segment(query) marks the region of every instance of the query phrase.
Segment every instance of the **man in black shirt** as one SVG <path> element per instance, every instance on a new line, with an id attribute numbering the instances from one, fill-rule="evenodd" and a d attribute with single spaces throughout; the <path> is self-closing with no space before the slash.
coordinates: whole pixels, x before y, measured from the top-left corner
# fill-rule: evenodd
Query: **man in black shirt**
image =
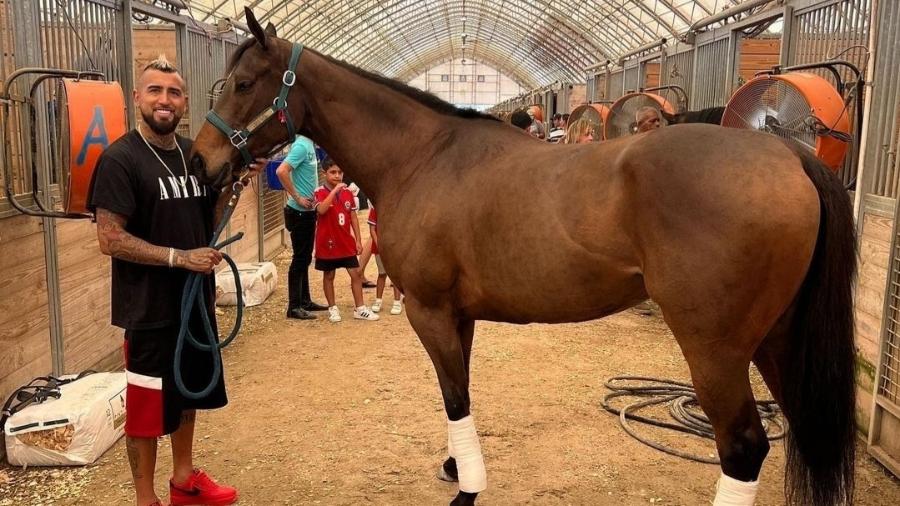
<path id="1" fill-rule="evenodd" d="M 191 141 L 174 133 L 187 105 L 185 81 L 175 68 L 162 57 L 146 66 L 132 95 L 144 122 L 111 145 L 101 156 L 92 181 L 89 203 L 96 216 L 100 250 L 112 258 L 111 321 L 125 330 L 125 353 L 127 382 L 126 441 L 138 506 L 162 504 L 153 489 L 157 438 L 171 433 L 174 470 L 170 483 L 171 504 L 230 504 L 237 500 L 236 489 L 216 483 L 202 471 L 193 467 L 192 454 L 196 409 L 215 409 L 228 403 L 222 376 L 209 396 L 198 400 L 184 398 L 175 386 L 173 368 L 175 345 L 179 329 L 181 293 L 190 271 L 209 274 L 203 286 L 209 306 L 206 310 L 215 331 L 213 271 L 222 258 L 221 252 L 205 246 L 212 237 L 217 192 L 188 173 L 185 155 L 191 148 Z M 185 345 L 182 358 L 185 386 L 193 392 L 202 389 L 212 376 L 212 359 L 209 354 Z M 203 335 L 201 315 L 195 308 L 189 319 L 193 335 Z M 265 166 L 265 159 L 251 165 L 251 174 Z"/>

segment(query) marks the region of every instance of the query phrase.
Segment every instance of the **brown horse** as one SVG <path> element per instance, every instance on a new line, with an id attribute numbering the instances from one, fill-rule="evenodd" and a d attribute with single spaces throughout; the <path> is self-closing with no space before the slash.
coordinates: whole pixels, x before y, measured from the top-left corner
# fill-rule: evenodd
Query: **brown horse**
<path id="1" fill-rule="evenodd" d="M 236 147 L 248 155 L 262 154 L 291 139 L 295 128 L 321 145 L 379 206 L 380 249 L 387 273 L 406 294 L 408 318 L 436 368 L 448 418 L 449 444 L 442 475 L 459 479 L 459 493 L 451 504 L 471 504 L 486 484 L 483 460 L 470 408 L 469 369 L 475 320 L 554 323 L 586 321 L 610 315 L 651 297 L 658 303 L 686 359 L 703 409 L 713 423 L 723 475 L 719 481 L 715 504 L 753 504 L 760 468 L 769 448 L 747 376 L 752 359 L 790 422 L 785 489 L 790 504 L 817 505 L 850 503 L 853 491 L 854 439 L 853 337 L 851 288 L 855 269 L 855 235 L 849 199 L 838 180 L 814 157 L 772 135 L 705 125 L 680 125 L 603 143 L 558 146 L 534 140 L 489 116 L 458 109 L 430 95 L 306 49 L 292 59 L 292 43 L 278 38 L 271 23 L 264 31 L 248 9 L 247 20 L 254 36 L 234 54 L 222 96 L 195 142 L 190 166 L 204 181 L 226 183 L 243 160 Z M 269 108 L 279 90 L 286 100 Z"/>

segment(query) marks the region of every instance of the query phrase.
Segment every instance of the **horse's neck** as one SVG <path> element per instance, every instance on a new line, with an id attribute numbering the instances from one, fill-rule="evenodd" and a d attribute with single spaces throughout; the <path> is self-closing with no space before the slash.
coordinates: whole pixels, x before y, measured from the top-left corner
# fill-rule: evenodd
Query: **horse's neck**
<path id="1" fill-rule="evenodd" d="M 386 191 L 406 180 L 431 156 L 435 148 L 433 141 L 446 126 L 440 115 L 412 99 L 379 83 L 370 80 L 328 60 L 312 51 L 303 55 L 298 80 L 302 90 L 302 101 L 305 108 L 304 129 L 373 200 Z"/>

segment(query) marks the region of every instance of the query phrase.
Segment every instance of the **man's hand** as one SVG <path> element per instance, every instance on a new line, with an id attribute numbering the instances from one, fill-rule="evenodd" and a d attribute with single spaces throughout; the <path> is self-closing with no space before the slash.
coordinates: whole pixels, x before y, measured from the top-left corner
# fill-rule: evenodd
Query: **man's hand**
<path id="1" fill-rule="evenodd" d="M 306 209 L 312 209 L 314 205 L 314 201 L 310 198 L 302 197 L 297 198 L 299 199 L 295 199 L 301 207 L 305 208 Z"/>
<path id="2" fill-rule="evenodd" d="M 212 273 L 217 265 L 220 263 L 223 257 L 221 252 L 212 248 L 205 247 L 188 250 L 176 250 L 174 264 L 177 267 L 200 273 Z"/>
<path id="3" fill-rule="evenodd" d="M 264 170 L 270 159 L 264 158 L 256 158 L 255 161 L 248 165 L 248 172 L 242 182 L 246 184 L 249 179 L 257 175 Z"/>

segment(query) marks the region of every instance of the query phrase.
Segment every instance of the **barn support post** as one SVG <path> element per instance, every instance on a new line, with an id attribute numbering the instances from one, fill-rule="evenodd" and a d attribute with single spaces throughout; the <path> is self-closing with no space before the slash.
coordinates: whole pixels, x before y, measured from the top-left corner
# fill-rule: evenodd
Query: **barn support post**
<path id="1" fill-rule="evenodd" d="M 130 94 L 134 88 L 134 62 L 132 24 L 132 0 L 120 0 L 120 6 L 116 14 L 117 18 L 117 53 L 119 57 L 118 63 L 120 71 L 119 79 L 126 101 L 126 118 L 129 129 L 135 128 L 135 114 L 133 101 Z"/>

